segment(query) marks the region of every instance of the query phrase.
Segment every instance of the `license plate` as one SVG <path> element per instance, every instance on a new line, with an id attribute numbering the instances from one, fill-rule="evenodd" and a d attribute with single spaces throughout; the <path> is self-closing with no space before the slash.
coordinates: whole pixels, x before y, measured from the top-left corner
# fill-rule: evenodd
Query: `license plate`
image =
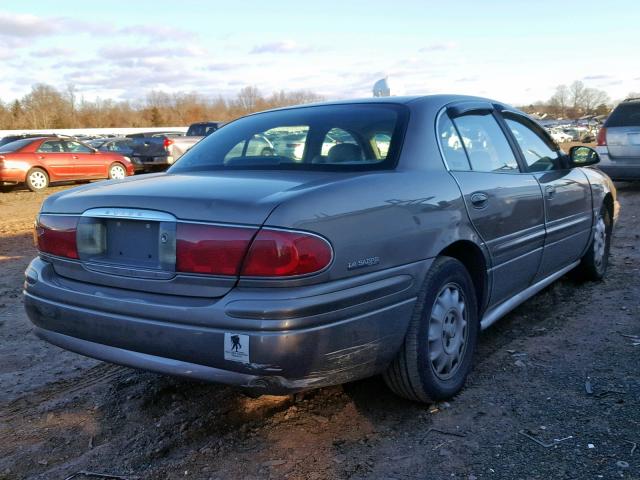
<path id="1" fill-rule="evenodd" d="M 106 257 L 119 263 L 134 264 L 140 264 L 148 266 L 157 266 L 159 262 L 158 257 L 158 222 L 152 222 L 130 220 L 114 219 L 106 221 L 106 234 L 107 238 L 106 247 Z"/>
<path id="2" fill-rule="evenodd" d="M 636 146 L 640 145 L 640 132 L 638 133 L 633 133 L 629 134 L 629 143 L 632 145 Z"/>

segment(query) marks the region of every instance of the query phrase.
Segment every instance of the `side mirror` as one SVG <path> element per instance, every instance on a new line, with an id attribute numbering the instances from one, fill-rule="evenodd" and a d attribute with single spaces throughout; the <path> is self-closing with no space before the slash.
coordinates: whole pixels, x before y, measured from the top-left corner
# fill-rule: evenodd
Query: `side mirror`
<path id="1" fill-rule="evenodd" d="M 570 148 L 569 154 L 569 158 L 571 167 L 582 167 L 592 165 L 599 163 L 600 159 L 598 153 L 593 149 L 589 147 L 585 146 L 574 146 Z"/>

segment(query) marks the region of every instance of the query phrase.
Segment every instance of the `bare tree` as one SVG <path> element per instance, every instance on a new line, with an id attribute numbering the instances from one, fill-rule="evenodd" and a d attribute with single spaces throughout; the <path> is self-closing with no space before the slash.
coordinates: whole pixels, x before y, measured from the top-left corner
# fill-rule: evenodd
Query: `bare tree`
<path id="1" fill-rule="evenodd" d="M 570 96 L 569 88 L 564 84 L 556 87 L 556 91 L 549 101 L 549 105 L 553 107 L 557 110 L 557 113 L 563 117 L 566 117 Z"/>
<path id="2" fill-rule="evenodd" d="M 247 86 L 242 89 L 238 94 L 236 99 L 236 103 L 240 111 L 244 113 L 248 113 L 255 112 L 258 108 L 258 104 L 262 97 L 259 90 L 254 86 Z"/>
<path id="3" fill-rule="evenodd" d="M 585 88 L 583 92 L 583 96 L 581 104 L 581 108 L 585 114 L 591 114 L 596 113 L 596 108 L 600 105 L 605 104 L 609 102 L 609 97 L 606 92 L 598 89 L 592 88 Z"/>
<path id="4" fill-rule="evenodd" d="M 574 81 L 569 87 L 569 95 L 570 103 L 573 109 L 579 112 L 584 100 L 585 91 L 585 87 L 582 81 Z"/>

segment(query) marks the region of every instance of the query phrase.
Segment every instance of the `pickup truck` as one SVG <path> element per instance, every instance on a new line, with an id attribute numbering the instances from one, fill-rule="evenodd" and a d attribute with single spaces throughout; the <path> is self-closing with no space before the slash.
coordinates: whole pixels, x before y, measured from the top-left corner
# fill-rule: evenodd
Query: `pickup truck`
<path id="1" fill-rule="evenodd" d="M 129 135 L 133 140 L 131 157 L 143 166 L 145 172 L 164 170 L 177 161 L 186 151 L 203 138 L 219 128 L 223 122 L 200 122 L 190 125 L 185 136 L 179 132 L 153 132 Z"/>

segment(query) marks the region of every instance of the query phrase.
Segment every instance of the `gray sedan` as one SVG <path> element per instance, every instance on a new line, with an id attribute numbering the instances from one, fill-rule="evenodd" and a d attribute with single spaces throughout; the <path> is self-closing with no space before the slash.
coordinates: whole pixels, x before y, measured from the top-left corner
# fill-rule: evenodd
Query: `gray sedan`
<path id="1" fill-rule="evenodd" d="M 381 373 L 392 391 L 411 400 L 426 401 L 448 398 L 460 391 L 470 370 L 479 331 L 574 268 L 586 280 L 600 280 L 606 273 L 612 228 L 618 212 L 615 187 L 606 175 L 588 166 L 598 163 L 598 154 L 587 147 L 575 147 L 565 155 L 540 126 L 523 113 L 501 103 L 473 97 L 429 96 L 348 101 L 288 108 L 251 115 L 231 123 L 197 144 L 166 172 L 85 186 L 54 194 L 44 202 L 35 227 L 39 253 L 26 270 L 25 307 L 38 336 L 60 347 L 102 360 L 163 373 L 235 385 L 266 393 L 283 393 L 341 383 Z M 247 148 L 256 137 L 269 138 L 293 126 L 306 132 L 302 157 L 281 151 Z M 323 153 L 328 133 L 344 139 Z M 388 137 L 388 148 L 380 149 L 376 141 Z"/>

